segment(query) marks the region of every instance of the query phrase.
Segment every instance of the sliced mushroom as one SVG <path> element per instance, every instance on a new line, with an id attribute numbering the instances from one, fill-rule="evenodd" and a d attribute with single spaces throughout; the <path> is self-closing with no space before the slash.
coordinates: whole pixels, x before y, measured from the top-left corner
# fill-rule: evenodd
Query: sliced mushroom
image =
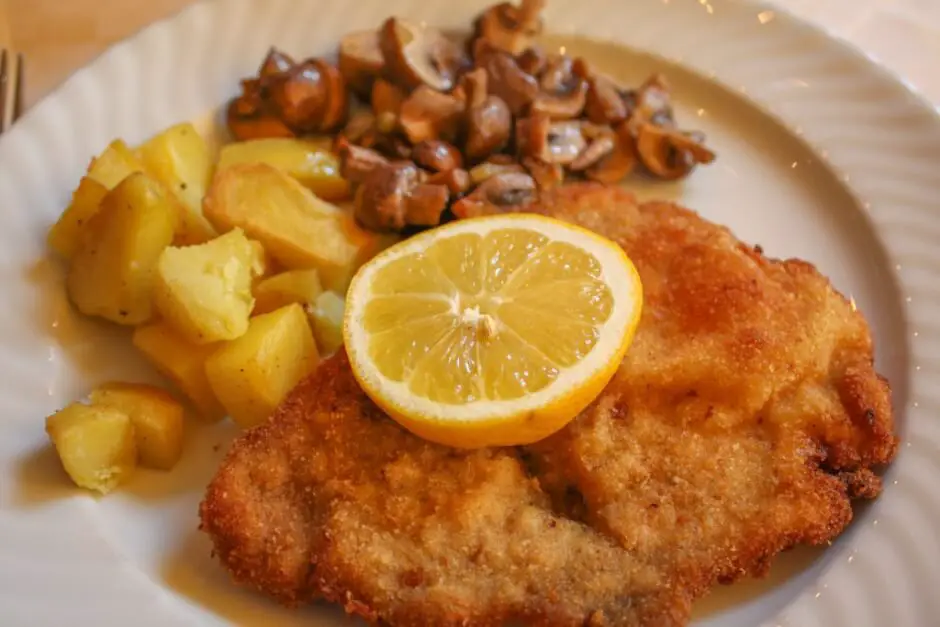
<path id="1" fill-rule="evenodd" d="M 416 144 L 429 139 L 441 139 L 451 142 L 459 132 L 465 106 L 463 101 L 450 95 L 435 90 L 427 86 L 422 85 L 407 98 L 402 105 L 399 117 L 399 125 L 411 143 Z"/>
<path id="2" fill-rule="evenodd" d="M 354 211 L 355 218 L 366 228 L 383 231 L 401 231 L 407 224 L 430 225 L 439 223 L 441 215 L 446 208 L 449 197 L 447 186 L 422 183 L 420 171 L 415 164 L 408 162 L 393 162 L 378 166 L 369 171 L 356 193 Z"/>
<path id="3" fill-rule="evenodd" d="M 482 103 L 469 109 L 467 123 L 467 139 L 465 145 L 465 150 L 468 160 L 477 161 L 503 149 L 509 142 L 512 131 L 512 115 L 508 105 L 500 98 L 494 95 L 490 95 L 485 97 Z"/>
<path id="4" fill-rule="evenodd" d="M 347 141 L 337 140 L 334 151 L 340 159 L 340 173 L 343 178 L 353 183 L 362 183 L 369 174 L 375 169 L 389 164 L 389 160 L 374 150 L 351 144 Z"/>
<path id="5" fill-rule="evenodd" d="M 702 144 L 704 138 L 698 135 L 660 127 L 654 124 L 647 123 L 640 126 L 637 137 L 637 151 L 644 166 L 655 176 L 668 180 L 679 179 L 689 174 L 698 163 L 708 164 L 714 160 L 715 154 Z"/>
<path id="6" fill-rule="evenodd" d="M 637 89 L 632 95 L 634 101 L 634 107 L 630 117 L 634 132 L 638 132 L 638 127 L 647 122 L 663 127 L 671 128 L 675 127 L 675 123 L 669 90 L 665 77 L 660 74 L 654 74 Z"/>
<path id="7" fill-rule="evenodd" d="M 462 70 L 468 66 L 468 61 L 461 47 L 438 30 L 430 27 L 421 27 L 395 17 L 387 19 L 379 33 L 379 44 L 385 64 L 385 70 L 389 79 L 407 89 L 415 89 L 422 84 L 439 91 L 450 91 L 456 84 L 457 79 Z"/>
<path id="8" fill-rule="evenodd" d="M 507 163 L 484 162 L 472 168 L 469 172 L 470 180 L 473 185 L 478 185 L 488 179 L 498 175 L 510 173 L 525 173 L 526 169 L 520 164 L 515 162 Z"/>
<path id="9" fill-rule="evenodd" d="M 285 73 L 292 69 L 295 65 L 295 61 L 288 55 L 273 47 L 271 47 L 268 52 L 259 69 L 258 76 L 262 79 Z"/>
<path id="10" fill-rule="evenodd" d="M 535 78 L 521 69 L 513 58 L 504 52 L 496 51 L 491 51 L 482 55 L 478 62 L 487 74 L 489 92 L 503 100 L 508 106 L 513 115 L 519 115 L 533 102 L 540 92 L 539 84 Z"/>
<path id="11" fill-rule="evenodd" d="M 613 130 L 614 150 L 583 172 L 588 179 L 607 184 L 614 184 L 619 182 L 634 170 L 638 162 L 634 140 L 626 122 L 622 122 Z"/>
<path id="12" fill-rule="evenodd" d="M 376 130 L 376 120 L 375 116 L 371 111 L 365 110 L 360 110 L 353 113 L 349 118 L 344 128 L 339 137 L 343 137 L 350 142 L 362 145 L 361 140 L 368 132 Z"/>
<path id="13" fill-rule="evenodd" d="M 548 62 L 548 58 L 540 48 L 536 46 L 532 46 L 527 49 L 520 55 L 516 59 L 517 65 L 525 72 L 533 76 L 540 76 Z"/>
<path id="14" fill-rule="evenodd" d="M 349 33 L 340 40 L 338 59 L 338 68 L 350 89 L 363 98 L 368 98 L 374 80 L 381 75 L 384 68 L 384 61 L 380 47 L 378 32 L 369 30 Z"/>
<path id="15" fill-rule="evenodd" d="M 471 193 L 453 204 L 451 210 L 457 218 L 467 218 L 498 213 L 503 213 L 518 210 L 534 201 L 537 196 L 537 187 L 533 178 L 527 174 L 521 173 L 506 173 L 493 176 L 487 179 L 482 183 Z"/>
<path id="16" fill-rule="evenodd" d="M 546 113 L 535 113 L 530 117 L 517 121 L 517 144 L 523 156 L 535 158 L 545 162 L 566 165 L 574 162 L 587 145 L 580 121 L 569 121 L 551 122 Z"/>
<path id="17" fill-rule="evenodd" d="M 564 170 L 561 165 L 554 163 L 547 163 L 538 159 L 527 157 L 523 159 L 522 164 L 535 181 L 540 191 L 551 189 L 563 183 L 564 179 Z"/>
<path id="18" fill-rule="evenodd" d="M 475 24 L 475 33 L 478 38 L 484 39 L 492 45 L 513 55 L 517 55 L 529 48 L 532 39 L 540 33 L 542 29 L 540 14 L 545 4 L 545 0 L 521 0 L 519 7 L 507 2 L 493 6 L 480 15 Z"/>
<path id="19" fill-rule="evenodd" d="M 402 105 L 407 96 L 401 88 L 383 79 L 378 79 L 373 83 L 370 100 L 373 112 L 376 118 L 376 128 L 381 133 L 390 133 L 395 130 Z"/>
<path id="20" fill-rule="evenodd" d="M 613 152 L 616 147 L 616 140 L 613 132 L 593 138 L 589 143 L 568 166 L 570 170 L 576 172 L 585 170 L 601 161 Z"/>
<path id="21" fill-rule="evenodd" d="M 589 121 L 596 124 L 617 124 L 627 118 L 628 114 L 627 105 L 615 83 L 609 78 L 599 75 L 593 75 L 588 81 L 589 86 L 585 104 L 585 114 Z"/>
<path id="22" fill-rule="evenodd" d="M 295 133 L 289 128 L 272 112 L 266 112 L 255 108 L 253 113 L 245 114 L 240 109 L 240 99 L 233 99 L 227 107 L 226 118 L 227 127 L 235 139 L 242 141 L 256 139 L 278 137 L 294 137 Z"/>
<path id="23" fill-rule="evenodd" d="M 348 104 L 345 82 L 337 69 L 322 59 L 310 59 L 300 64 L 296 65 L 290 70 L 271 79 L 268 86 L 272 101 L 284 123 L 299 132 L 329 132 L 336 129 L 345 120 Z"/>
<path id="24" fill-rule="evenodd" d="M 428 177 L 426 181 L 427 184 L 443 185 L 449 189 L 452 198 L 458 198 L 464 194 L 470 188 L 471 184 L 470 174 L 465 170 L 461 168 L 456 168 L 450 170 L 439 172 Z"/>
<path id="25" fill-rule="evenodd" d="M 440 140 L 425 140 L 415 145 L 412 152 L 412 157 L 416 164 L 434 172 L 446 172 L 463 166 L 461 153 L 455 146 Z"/>

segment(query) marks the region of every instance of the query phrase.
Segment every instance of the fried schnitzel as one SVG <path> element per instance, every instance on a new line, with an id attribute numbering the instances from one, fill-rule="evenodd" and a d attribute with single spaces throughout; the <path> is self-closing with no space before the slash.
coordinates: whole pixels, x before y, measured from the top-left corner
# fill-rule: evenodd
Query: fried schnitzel
<path id="1" fill-rule="evenodd" d="M 583 225 L 620 243 L 635 262 L 645 285 L 644 313 L 636 338 L 617 375 L 594 404 L 558 433 L 530 447 L 463 451 L 428 443 L 401 429 L 376 408 L 354 382 L 345 354 L 336 355 L 299 386 L 268 422 L 242 435 L 233 445 L 201 504 L 202 528 L 211 536 L 217 555 L 236 580 L 291 605 L 325 598 L 374 624 L 492 626 L 514 623 L 554 626 L 666 626 L 687 624 L 692 603 L 716 584 L 767 571 L 774 554 L 800 543 L 821 544 L 837 536 L 852 519 L 851 499 L 876 497 L 882 486 L 872 469 L 891 460 L 897 447 L 888 384 L 873 369 L 871 336 L 863 317 L 807 262 L 771 260 L 690 211 L 669 203 L 637 204 L 628 192 L 593 184 L 573 184 L 549 193 L 530 210 Z"/>

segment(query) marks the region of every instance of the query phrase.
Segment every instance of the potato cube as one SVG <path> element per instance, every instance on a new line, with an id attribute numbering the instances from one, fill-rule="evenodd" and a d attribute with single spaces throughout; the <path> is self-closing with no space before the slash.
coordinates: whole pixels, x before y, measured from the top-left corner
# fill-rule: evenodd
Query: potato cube
<path id="1" fill-rule="evenodd" d="M 165 185 L 178 197 L 185 209 L 176 240 L 177 244 L 196 244 L 205 242 L 216 236 L 215 230 L 202 214 L 202 201 L 211 178 L 212 164 L 208 148 L 204 140 L 190 123 L 183 123 L 171 127 L 151 138 L 138 148 L 145 170 Z"/>
<path id="2" fill-rule="evenodd" d="M 141 173 L 133 173 L 105 196 L 98 211 L 83 228 L 80 244 L 73 257 L 66 284 L 68 295 L 79 311 L 87 315 L 96 315 L 120 324 L 135 325 L 149 320 L 152 314 L 152 294 L 156 264 L 163 250 L 171 243 L 179 218 L 178 204 L 158 182 Z"/>
<path id="3" fill-rule="evenodd" d="M 211 386 L 231 417 L 240 425 L 247 428 L 260 423 L 268 417 L 299 381 L 314 370 L 319 362 L 318 352 L 310 329 L 302 308 L 297 304 L 291 304 L 276 311 L 253 318 L 245 335 L 222 345 L 206 362 L 206 370 Z"/>
<path id="4" fill-rule="evenodd" d="M 296 270 L 281 273 L 270 277 L 263 280 L 256 285 L 254 291 L 255 301 L 254 314 L 268 313 L 292 303 L 297 303 L 305 306 L 313 304 L 322 291 L 319 279 L 316 270 Z"/>
<path id="5" fill-rule="evenodd" d="M 266 163 L 290 175 L 312 191 L 316 196 L 329 201 L 338 201 L 347 199 L 351 196 L 349 183 L 340 176 L 340 160 L 331 150 L 332 139 L 267 138 L 231 143 L 223 146 L 220 152 L 217 168 L 221 170 L 233 165 L 252 163 Z"/>
<path id="6" fill-rule="evenodd" d="M 251 290 L 254 277 L 259 276 L 264 271 L 264 260 L 261 248 L 251 243 L 239 228 L 206 243 L 182 248 L 169 247 L 164 250 L 157 264 L 157 276 L 154 288 L 154 298 L 157 308 L 168 323 L 190 342 L 201 344 L 237 338 L 246 332 L 254 301 Z"/>
<path id="7" fill-rule="evenodd" d="M 130 149 L 123 140 L 117 139 L 112 142 L 99 156 L 93 159 L 88 169 L 88 177 L 102 185 L 109 190 L 115 187 L 132 173 L 144 171 L 144 167 L 142 162 Z"/>
<path id="8" fill-rule="evenodd" d="M 80 245 L 80 234 L 87 223 L 98 211 L 101 203 L 108 191 L 106 187 L 97 181 L 87 176 L 82 178 L 79 185 L 73 193 L 72 201 L 49 231 L 47 241 L 51 248 L 64 259 L 71 259 Z"/>
<path id="9" fill-rule="evenodd" d="M 184 407 L 164 390 L 151 385 L 130 383 L 112 382 L 101 385 L 91 392 L 90 398 L 93 405 L 98 406 L 112 407 L 126 414 L 133 425 L 140 466 L 162 470 L 171 470 L 178 461 L 182 453 Z"/>
<path id="10" fill-rule="evenodd" d="M 205 369 L 206 360 L 216 349 L 217 345 L 197 345 L 187 342 L 164 321 L 136 328 L 132 340 L 136 348 L 144 354 L 157 370 L 173 382 L 186 396 L 191 402 L 201 418 L 207 421 L 216 421 L 222 419 L 226 413 L 210 386 Z"/>
<path id="11" fill-rule="evenodd" d="M 326 356 L 334 353 L 344 344 L 343 333 L 343 325 L 345 305 L 344 298 L 335 292 L 325 291 L 317 298 L 312 307 L 308 306 L 307 311 L 311 321 L 315 338 L 320 354 Z"/>
<path id="12" fill-rule="evenodd" d="M 226 231 L 240 226 L 251 238 L 259 240 L 277 262 L 288 269 L 316 269 L 325 288 L 344 293 L 355 271 L 366 261 L 396 240 L 395 236 L 367 231 L 358 226 L 351 214 L 318 198 L 290 176 L 266 164 L 245 164 L 228 167 L 216 175 L 205 201 L 204 213 L 219 230 Z"/>
<path id="13" fill-rule="evenodd" d="M 84 405 L 80 403 L 74 403 L 47 418 L 46 431 L 53 443 L 64 468 L 75 484 L 80 487 L 106 494 L 110 492 L 130 476 L 136 465 L 137 454 L 133 425 L 128 415 L 116 408 Z"/>

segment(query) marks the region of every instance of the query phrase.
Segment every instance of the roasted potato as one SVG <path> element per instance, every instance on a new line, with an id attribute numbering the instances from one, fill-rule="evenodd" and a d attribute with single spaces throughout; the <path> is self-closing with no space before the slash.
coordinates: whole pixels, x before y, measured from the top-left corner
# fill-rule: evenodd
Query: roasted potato
<path id="1" fill-rule="evenodd" d="M 160 183 L 142 173 L 132 173 L 104 197 L 99 210 L 82 228 L 80 243 L 73 256 L 66 283 L 68 295 L 79 311 L 87 315 L 96 315 L 123 325 L 136 325 L 151 319 L 153 283 L 157 261 L 165 248 L 171 243 L 179 221 L 179 204 Z"/>
<path id="2" fill-rule="evenodd" d="M 216 232 L 202 214 L 202 200 L 211 179 L 212 163 L 207 145 L 204 140 L 190 123 L 183 123 L 171 127 L 156 135 L 137 148 L 145 170 L 165 185 L 178 197 L 185 209 L 175 243 L 180 244 L 198 244 L 209 240 L 216 236 Z"/>
<path id="3" fill-rule="evenodd" d="M 147 357 L 157 370 L 173 382 L 191 402 L 200 418 L 209 421 L 217 421 L 224 417 L 226 413 L 209 384 L 205 369 L 205 364 L 208 358 L 216 349 L 217 345 L 198 345 L 187 342 L 164 321 L 135 328 L 132 341 L 136 348 Z"/>
<path id="4" fill-rule="evenodd" d="M 254 287 L 255 304 L 253 314 L 268 313 L 292 303 L 297 303 L 306 307 L 313 304 L 322 291 L 318 275 L 316 270 L 295 270 L 277 274 L 261 281 Z"/>
<path id="5" fill-rule="evenodd" d="M 291 138 L 268 138 L 231 143 L 222 147 L 216 169 L 222 170 L 236 164 L 265 163 L 285 172 L 310 189 L 316 196 L 329 201 L 339 201 L 351 198 L 350 184 L 340 176 L 340 163 L 338 157 L 331 152 L 331 138 L 311 140 Z"/>
<path id="6" fill-rule="evenodd" d="M 201 344 L 237 338 L 247 330 L 248 322 L 254 303 L 251 289 L 254 278 L 261 275 L 264 270 L 263 250 L 246 238 L 242 229 L 235 229 L 204 244 L 185 247 L 169 247 L 164 249 L 157 264 L 153 296 L 155 304 L 164 319 L 188 341 Z"/>
<path id="7" fill-rule="evenodd" d="M 118 408 L 74 403 L 46 418 L 46 431 L 54 445 L 57 453 L 65 470 L 75 484 L 83 488 L 107 494 L 130 476 L 136 467 L 137 453 L 133 424 L 129 416 Z"/>
<path id="8" fill-rule="evenodd" d="M 343 325 L 345 306 L 345 302 L 342 296 L 334 292 L 326 291 L 318 296 L 312 307 L 306 307 L 312 325 L 315 338 L 320 354 L 326 356 L 334 353 L 344 344 L 343 333 Z"/>
<path id="9" fill-rule="evenodd" d="M 239 338 L 223 344 L 206 362 L 206 372 L 212 388 L 233 419 L 243 427 L 251 427 L 266 419 L 299 381 L 314 370 L 320 361 L 316 346 L 302 307 L 296 303 L 253 318 L 246 333 Z"/>
<path id="10" fill-rule="evenodd" d="M 221 232 L 240 227 L 252 238 L 260 241 L 275 260 L 288 269 L 316 269 L 325 287 L 344 294 L 352 276 L 361 264 L 395 241 L 396 237 L 366 231 L 356 224 L 351 214 L 318 198 L 289 175 L 267 164 L 245 164 L 228 167 L 215 176 L 204 204 L 205 215 Z"/>
<path id="11" fill-rule="evenodd" d="M 144 167 L 142 162 L 131 150 L 123 140 L 117 139 L 112 142 L 101 154 L 93 159 L 88 169 L 88 177 L 96 181 L 109 190 L 114 188 L 130 174 L 143 171 Z"/>
<path id="12" fill-rule="evenodd" d="M 79 185 L 73 193 L 71 202 L 55 224 L 51 228 L 48 234 L 47 241 L 51 248 L 64 259 L 71 259 L 80 245 L 80 234 L 85 224 L 98 212 L 101 202 L 109 190 L 95 179 L 85 176 L 81 180 Z"/>
<path id="13" fill-rule="evenodd" d="M 101 385 L 92 391 L 89 398 L 94 406 L 112 407 L 126 414 L 130 418 L 133 428 L 140 466 L 162 470 L 171 470 L 182 456 L 184 407 L 164 390 L 151 385 L 132 383 L 111 382 Z"/>

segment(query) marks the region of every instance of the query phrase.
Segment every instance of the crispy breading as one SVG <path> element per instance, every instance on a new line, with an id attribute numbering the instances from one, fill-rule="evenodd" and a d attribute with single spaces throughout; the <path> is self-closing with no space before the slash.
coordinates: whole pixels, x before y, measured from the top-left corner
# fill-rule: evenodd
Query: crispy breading
<path id="1" fill-rule="evenodd" d="M 637 336 L 617 376 L 594 404 L 559 433 L 531 447 L 463 452 L 429 443 L 402 430 L 374 406 L 356 385 L 342 352 L 302 383 L 268 422 L 237 439 L 209 488 L 201 508 L 202 525 L 233 578 L 291 605 L 326 598 L 375 624 L 493 626 L 511 623 L 550 626 L 667 626 L 687 624 L 692 602 L 714 585 L 765 572 L 775 554 L 798 543 L 821 544 L 837 536 L 852 518 L 851 499 L 876 497 L 881 485 L 874 469 L 892 459 L 896 446 L 888 383 L 873 370 L 871 337 L 864 319 L 807 262 L 770 260 L 692 212 L 669 203 L 637 204 L 626 191 L 579 183 L 552 192 L 531 210 L 584 225 L 619 242 L 633 259 L 645 284 L 645 308 Z"/>

